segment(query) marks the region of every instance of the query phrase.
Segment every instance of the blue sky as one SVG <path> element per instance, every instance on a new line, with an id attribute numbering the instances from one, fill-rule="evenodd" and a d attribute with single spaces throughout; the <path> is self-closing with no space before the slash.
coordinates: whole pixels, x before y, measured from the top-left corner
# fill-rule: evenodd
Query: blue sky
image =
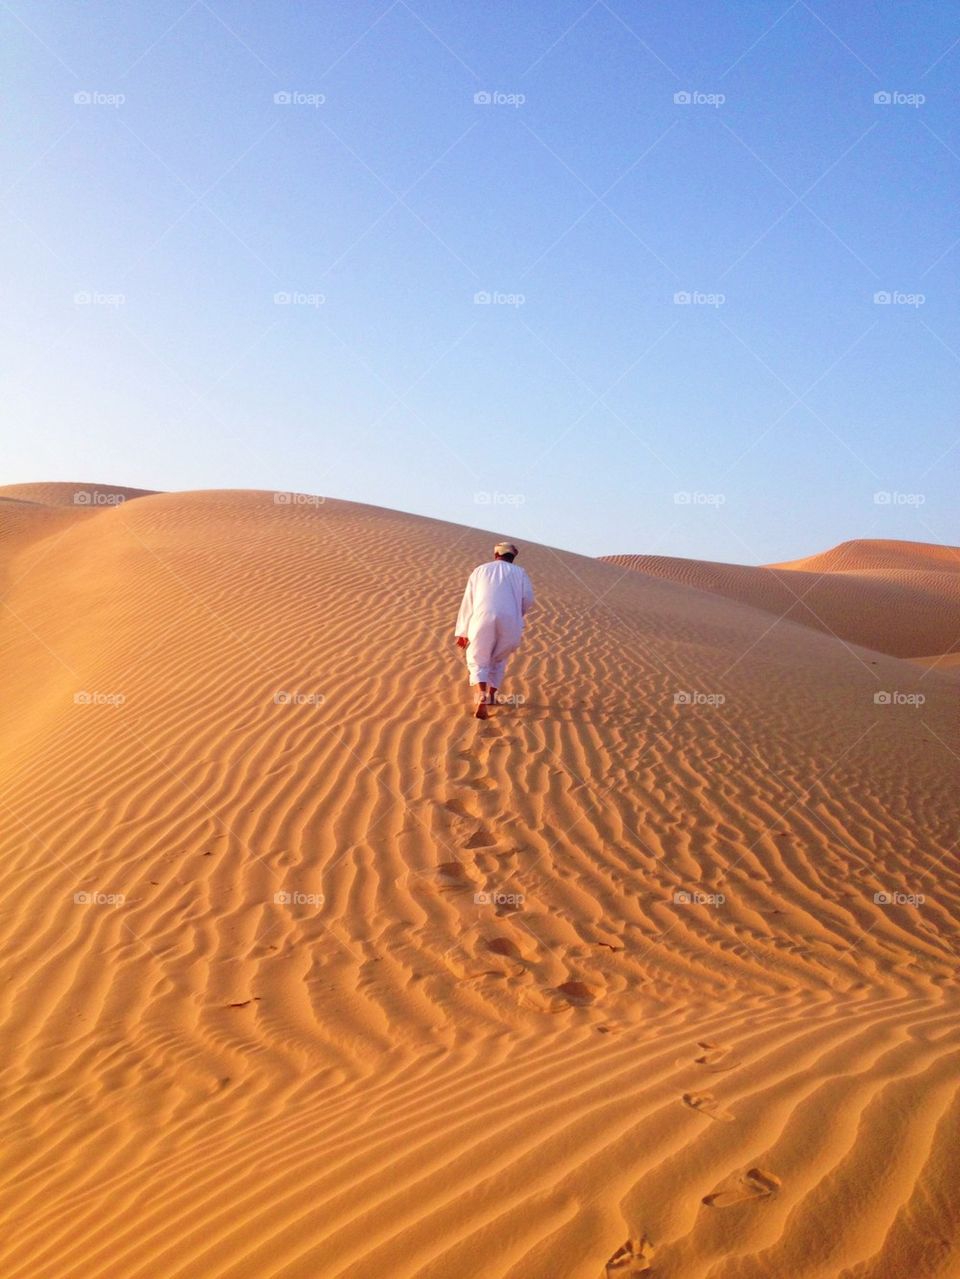
<path id="1" fill-rule="evenodd" d="M 407 510 L 587 553 L 644 552 L 759 563 L 797 557 L 859 535 L 958 543 L 958 258 L 960 6 L 946 3 L 740 2 L 470 4 L 435 0 L 260 5 L 246 2 L 11 4 L 0 10 L 6 56 L 4 176 L 6 483 L 55 478 L 169 489 L 248 487 L 314 492 Z"/>

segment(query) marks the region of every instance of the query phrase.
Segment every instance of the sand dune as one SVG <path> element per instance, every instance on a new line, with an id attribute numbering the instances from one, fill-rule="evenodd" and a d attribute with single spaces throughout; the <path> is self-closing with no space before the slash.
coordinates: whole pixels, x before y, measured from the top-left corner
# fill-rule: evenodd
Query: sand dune
<path id="1" fill-rule="evenodd" d="M 0 1268 L 6 1277 L 509 1279 L 916 1279 L 957 1274 L 959 1150 L 957 679 L 901 657 L 948 652 L 950 555 L 841 568 L 847 604 L 825 592 L 812 598 L 846 626 L 774 624 L 748 571 L 711 564 L 642 572 L 533 544 L 521 552 L 541 601 L 506 690 L 526 700 L 473 721 L 451 630 L 465 574 L 489 553 L 490 533 L 356 504 L 261 492 L 148 493 L 90 485 L 100 498 L 77 505 L 70 485 L 0 489 L 3 566 L 2 967 L 4 1142 Z M 870 613 L 870 644 L 855 639 L 876 582 L 887 596 L 886 631 Z M 791 581 L 824 568 L 780 568 Z"/>
<path id="2" fill-rule="evenodd" d="M 756 567 L 655 556 L 621 555 L 603 557 L 606 562 L 721 595 L 772 614 L 771 624 L 795 623 L 821 630 L 843 641 L 895 656 L 917 658 L 931 654 L 948 654 L 960 649 L 960 548 L 905 542 L 863 540 L 844 543 L 828 552 L 788 563 Z"/>

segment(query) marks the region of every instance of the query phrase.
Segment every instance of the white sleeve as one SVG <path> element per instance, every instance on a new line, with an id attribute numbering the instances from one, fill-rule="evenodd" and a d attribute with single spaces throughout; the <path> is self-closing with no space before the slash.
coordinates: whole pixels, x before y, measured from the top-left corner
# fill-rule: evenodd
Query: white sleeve
<path id="1" fill-rule="evenodd" d="M 522 610 L 522 614 L 526 614 L 535 602 L 532 584 L 528 575 L 524 572 L 523 581 Z"/>
<path id="2" fill-rule="evenodd" d="M 457 618 L 455 632 L 455 637 L 466 636 L 473 609 L 473 574 L 471 574 L 467 582 Z"/>

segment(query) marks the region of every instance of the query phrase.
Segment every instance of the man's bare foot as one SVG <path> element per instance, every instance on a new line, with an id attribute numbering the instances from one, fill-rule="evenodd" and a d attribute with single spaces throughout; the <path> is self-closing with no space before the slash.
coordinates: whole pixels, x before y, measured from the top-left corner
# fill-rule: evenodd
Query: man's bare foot
<path id="1" fill-rule="evenodd" d="M 484 720 L 488 718 L 488 712 L 485 698 L 477 703 L 474 714 L 477 719 Z"/>

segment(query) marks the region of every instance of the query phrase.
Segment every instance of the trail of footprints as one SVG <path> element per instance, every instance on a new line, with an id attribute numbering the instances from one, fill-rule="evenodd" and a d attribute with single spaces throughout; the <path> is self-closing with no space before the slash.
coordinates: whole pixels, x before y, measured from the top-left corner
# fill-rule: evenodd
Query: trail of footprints
<path id="1" fill-rule="evenodd" d="M 504 934 L 482 937 L 476 958 L 503 961 L 507 967 L 484 967 L 464 973 L 458 981 L 482 984 L 491 980 L 523 983 L 519 995 L 520 1006 L 542 1013 L 557 1014 L 595 1005 L 605 992 L 573 976 L 551 987 L 536 987 L 533 982 L 541 941 L 520 917 L 524 906 L 510 902 L 511 890 L 500 889 L 490 894 L 497 918 L 513 916 L 526 935 L 522 942 Z M 497 789 L 497 782 L 490 777 L 467 778 L 458 782 L 466 796 L 446 800 L 442 807 L 460 824 L 471 824 L 474 830 L 460 842 L 464 851 L 474 853 L 474 867 L 486 873 L 514 860 L 525 849 L 516 847 L 504 848 L 485 819 L 470 810 L 469 791 L 484 797 Z M 781 1180 L 765 1167 L 753 1166 L 733 1174 L 700 1200 L 707 1209 L 730 1208 L 772 1199 L 781 1188 Z M 628 1279 L 650 1273 L 655 1249 L 646 1235 L 628 1238 L 606 1262 L 602 1279 Z M 704 1074 L 720 1074 L 734 1070 L 742 1063 L 731 1047 L 709 1039 L 697 1041 L 695 1055 L 677 1060 L 678 1067 L 695 1067 Z M 682 1093 L 680 1103 L 712 1122 L 736 1123 L 736 1116 L 709 1089 L 697 1088 Z M 447 861 L 438 865 L 436 878 L 440 892 L 478 892 L 477 881 L 463 862 Z M 612 1033 L 620 1023 L 610 1022 L 596 1026 L 599 1033 Z M 476 763 L 476 756 L 465 750 L 460 757 Z M 502 814 L 489 815 L 489 823 L 496 823 Z M 507 900 L 497 902 L 498 893 Z"/>
<path id="2" fill-rule="evenodd" d="M 759 1203 L 775 1197 L 781 1188 L 781 1180 L 776 1174 L 761 1166 L 751 1166 L 728 1177 L 715 1189 L 702 1198 L 701 1202 L 707 1209 L 719 1209 Z M 655 1249 L 645 1234 L 638 1237 L 632 1236 L 607 1260 L 601 1279 L 625 1279 L 650 1273 Z M 696 1067 L 706 1073 L 732 1070 L 741 1064 L 731 1048 L 711 1040 L 697 1041 L 695 1056 L 678 1060 L 677 1066 Z M 719 1102 L 712 1092 L 705 1090 L 689 1090 L 680 1098 L 684 1105 L 711 1120 L 726 1123 L 734 1123 L 737 1117 Z"/>
<path id="3" fill-rule="evenodd" d="M 731 1206 L 774 1196 L 781 1187 L 780 1179 L 773 1173 L 761 1167 L 753 1167 L 735 1175 L 701 1200 L 704 1205 L 714 1208 Z M 696 1046 L 698 1050 L 691 1063 L 708 1073 L 718 1073 L 736 1069 L 741 1063 L 731 1047 L 709 1040 L 700 1040 Z M 682 1095 L 681 1100 L 684 1105 L 713 1120 L 726 1123 L 735 1122 L 736 1116 L 722 1105 L 710 1090 L 691 1090 Z M 686 1064 L 681 1060 L 678 1065 Z"/>
<path id="4" fill-rule="evenodd" d="M 439 892 L 453 894 L 473 893 L 475 903 L 498 919 L 511 919 L 524 933 L 523 941 L 500 935 L 482 937 L 478 946 L 480 961 L 489 956 L 508 962 L 509 968 L 482 968 L 457 976 L 458 983 L 508 980 L 521 986 L 516 993 L 518 1006 L 541 1013 L 556 1014 L 593 1005 L 604 991 L 571 974 L 554 986 L 531 988 L 536 978 L 536 969 L 544 942 L 523 917 L 525 896 L 512 871 L 518 857 L 527 850 L 525 845 L 502 841 L 492 829 L 504 816 L 498 812 L 482 816 L 470 809 L 483 806 L 483 799 L 497 790 L 497 781 L 490 776 L 468 777 L 456 781 L 461 794 L 441 801 L 441 811 L 450 815 L 463 834 L 459 842 L 464 852 L 474 854 L 472 867 L 454 859 L 439 863 L 433 876 Z M 473 765 L 479 761 L 474 751 L 458 751 L 458 757 Z M 483 874 L 486 887 L 479 883 L 473 872 Z M 470 792 L 475 794 L 477 803 L 472 803 Z M 473 827 L 468 835 L 462 829 Z M 491 875 L 496 883 L 489 886 Z"/>

